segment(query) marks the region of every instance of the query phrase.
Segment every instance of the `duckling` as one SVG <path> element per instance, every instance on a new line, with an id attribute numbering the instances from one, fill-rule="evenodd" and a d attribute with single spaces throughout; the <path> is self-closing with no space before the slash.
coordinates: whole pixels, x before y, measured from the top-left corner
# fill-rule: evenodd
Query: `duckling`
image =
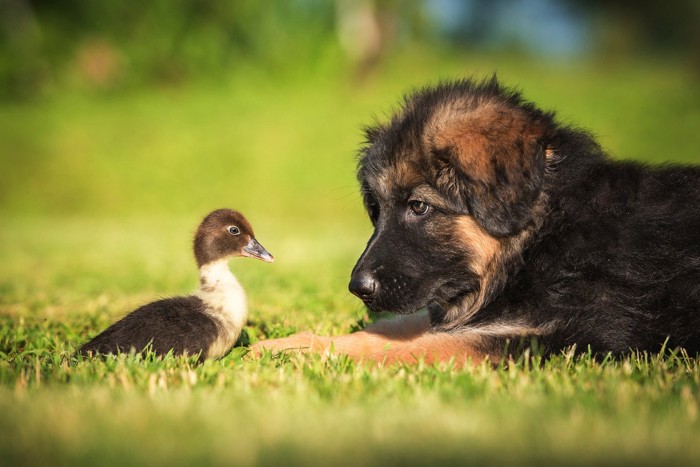
<path id="1" fill-rule="evenodd" d="M 140 307 L 112 325 L 81 347 L 78 353 L 84 356 L 125 352 L 133 348 L 138 352 L 145 350 L 149 345 L 156 354 L 163 355 L 171 351 L 175 354 L 200 355 L 200 360 L 207 358 L 219 358 L 225 355 L 235 343 L 247 319 L 247 300 L 243 289 L 229 269 L 227 260 L 236 256 L 248 256 L 272 263 L 274 259 L 255 238 L 251 225 L 241 213 L 230 209 L 219 209 L 208 214 L 200 224 L 194 238 L 194 255 L 200 272 L 200 289 L 193 295 L 162 299 Z"/>

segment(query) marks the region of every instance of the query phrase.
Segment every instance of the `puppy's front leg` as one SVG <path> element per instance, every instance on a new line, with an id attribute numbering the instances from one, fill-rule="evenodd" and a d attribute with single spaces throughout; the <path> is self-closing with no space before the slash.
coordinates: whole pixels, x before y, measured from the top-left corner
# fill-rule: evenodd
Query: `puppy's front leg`
<path id="1" fill-rule="evenodd" d="M 357 361 L 369 361 L 389 364 L 398 362 L 413 363 L 423 360 L 429 362 L 453 361 L 460 363 L 471 361 L 478 364 L 485 356 L 477 348 L 478 341 L 468 336 L 445 333 L 429 333 L 430 324 L 427 314 L 422 313 L 414 315 L 384 320 L 373 324 L 361 331 L 346 335 L 331 337 L 318 336 L 311 333 L 301 333 L 285 338 L 258 342 L 251 348 L 257 355 L 264 349 L 276 352 L 296 351 L 328 354 L 333 353 L 348 356 Z"/>

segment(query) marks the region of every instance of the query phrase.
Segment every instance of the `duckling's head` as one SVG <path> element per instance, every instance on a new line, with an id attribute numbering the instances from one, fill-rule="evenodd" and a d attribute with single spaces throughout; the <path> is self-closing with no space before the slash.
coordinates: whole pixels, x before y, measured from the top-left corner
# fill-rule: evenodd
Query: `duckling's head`
<path id="1" fill-rule="evenodd" d="M 200 225 L 195 235 L 194 244 L 194 251 L 196 260 L 199 268 L 206 264 L 236 256 L 247 256 L 257 258 L 270 263 L 275 260 L 256 239 L 251 225 L 241 213 L 230 209 L 218 209 L 207 215 Z"/>

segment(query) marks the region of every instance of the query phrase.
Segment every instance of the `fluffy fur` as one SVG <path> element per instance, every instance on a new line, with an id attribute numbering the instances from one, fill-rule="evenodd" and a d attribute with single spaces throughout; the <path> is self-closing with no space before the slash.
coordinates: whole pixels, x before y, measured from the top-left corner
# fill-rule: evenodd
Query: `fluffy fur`
<path id="1" fill-rule="evenodd" d="M 332 339 L 306 335 L 260 344 L 271 349 L 336 347 L 353 357 L 394 360 L 499 358 L 511 342 L 536 338 L 545 353 L 556 353 L 572 345 L 598 353 L 638 350 L 657 352 L 664 346 L 685 348 L 692 354 L 700 353 L 700 168 L 677 165 L 652 166 L 610 159 L 588 132 L 558 124 L 553 113 L 543 111 L 494 79 L 481 82 L 466 80 L 444 83 L 414 92 L 390 121 L 367 128 L 367 141 L 361 151 L 358 174 L 364 202 L 376 230 L 353 270 L 350 288 L 372 310 L 407 314 L 426 308 L 430 313 L 408 338 L 399 332 L 407 323 L 401 319 L 355 334 Z M 389 339 L 375 347 L 366 348 L 367 338 L 379 335 Z"/>
<path id="2" fill-rule="evenodd" d="M 247 320 L 248 315 L 247 298 L 241 285 L 230 271 L 226 260 L 220 260 L 202 266 L 200 270 L 200 280 L 201 286 L 196 295 L 206 305 L 203 311 L 217 324 L 218 331 L 215 339 L 211 341 L 207 347 L 206 357 L 217 358 L 224 356 L 239 337 L 241 331 Z"/>
<path id="3" fill-rule="evenodd" d="M 216 340 L 219 334 L 219 326 L 215 319 L 206 312 L 206 307 L 202 300 L 195 296 L 188 296 L 163 299 L 140 307 L 112 325 L 81 347 L 80 352 L 83 356 L 127 352 L 133 349 L 140 352 L 150 347 L 157 355 L 164 355 L 171 351 L 176 355 L 186 354 L 193 355 L 200 355 L 202 359 L 207 357 L 207 351 Z"/>

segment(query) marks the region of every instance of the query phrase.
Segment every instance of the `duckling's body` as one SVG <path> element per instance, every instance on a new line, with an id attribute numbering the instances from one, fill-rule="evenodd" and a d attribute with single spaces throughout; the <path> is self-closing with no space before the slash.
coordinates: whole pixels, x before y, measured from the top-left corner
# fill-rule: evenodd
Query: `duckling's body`
<path id="1" fill-rule="evenodd" d="M 194 250 L 200 272 L 200 290 L 193 295 L 159 300 L 138 308 L 82 346 L 78 353 L 83 355 L 127 352 L 132 349 L 141 352 L 149 346 L 158 356 L 171 352 L 176 355 L 200 355 L 200 359 L 223 357 L 235 343 L 247 319 L 247 300 L 242 287 L 228 268 L 228 260 L 233 256 L 251 256 L 270 262 L 274 259 L 254 238 L 252 227 L 240 213 L 226 209 L 211 212 L 204 220 L 195 235 Z"/>
<path id="2" fill-rule="evenodd" d="M 150 303 L 135 310 L 108 328 L 83 346 L 80 350 L 80 354 L 105 354 L 127 352 L 132 348 L 142 352 L 150 343 L 153 351 L 159 355 L 167 354 L 171 349 L 174 354 L 186 354 L 195 355 L 201 352 L 201 358 L 209 358 L 209 349 L 220 332 L 216 322 L 206 311 L 206 305 L 198 296 L 192 296 L 169 298 Z"/>

